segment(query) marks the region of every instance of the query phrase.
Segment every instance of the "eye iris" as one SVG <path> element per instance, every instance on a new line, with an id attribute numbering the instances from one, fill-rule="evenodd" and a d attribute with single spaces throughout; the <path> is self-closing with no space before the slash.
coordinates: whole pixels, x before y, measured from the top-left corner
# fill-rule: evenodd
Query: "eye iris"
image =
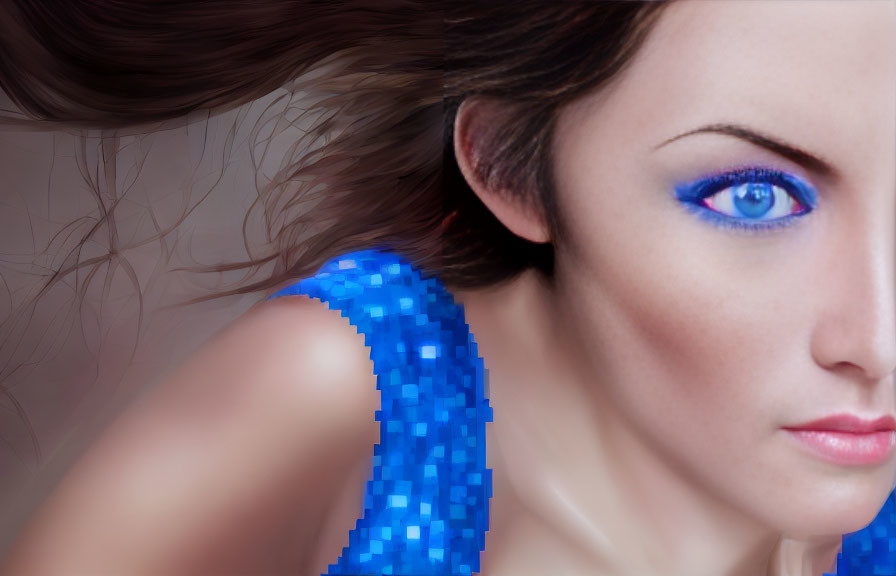
<path id="1" fill-rule="evenodd" d="M 775 200 L 773 186 L 769 183 L 748 183 L 738 186 L 733 189 L 734 196 L 733 201 L 734 205 L 744 216 L 753 218 L 760 217 L 768 212 L 774 206 Z"/>

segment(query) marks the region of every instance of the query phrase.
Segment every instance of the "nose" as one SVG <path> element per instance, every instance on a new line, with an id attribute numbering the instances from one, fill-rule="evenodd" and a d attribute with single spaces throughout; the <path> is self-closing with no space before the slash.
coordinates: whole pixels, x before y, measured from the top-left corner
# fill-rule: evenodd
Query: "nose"
<path id="1" fill-rule="evenodd" d="M 858 373 L 863 380 L 877 382 L 891 376 L 896 370 L 896 284 L 894 280 L 896 261 L 896 210 L 890 203 L 891 209 L 865 217 L 854 225 L 843 225 L 841 232 L 830 239 L 822 278 L 817 279 L 816 293 L 819 312 L 812 337 L 812 354 L 819 365 L 831 370 Z"/>

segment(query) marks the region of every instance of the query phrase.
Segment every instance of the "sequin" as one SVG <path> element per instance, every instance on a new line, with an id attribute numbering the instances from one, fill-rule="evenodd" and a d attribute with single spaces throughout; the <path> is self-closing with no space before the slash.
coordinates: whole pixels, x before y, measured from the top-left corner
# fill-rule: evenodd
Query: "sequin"
<path id="1" fill-rule="evenodd" d="M 487 374 L 461 308 L 436 278 L 426 279 L 398 254 L 372 249 L 343 254 L 326 262 L 315 276 L 304 279 L 270 297 L 303 294 L 319 300 L 336 309 L 366 337 L 381 396 L 381 408 L 372 415 L 380 424 L 380 442 L 374 449 L 372 468 L 365 492 L 363 513 L 348 536 L 348 545 L 325 575 L 464 575 L 478 572 L 488 526 L 488 503 L 492 493 L 492 474 L 486 466 L 485 424 L 493 419 L 485 392 Z"/>

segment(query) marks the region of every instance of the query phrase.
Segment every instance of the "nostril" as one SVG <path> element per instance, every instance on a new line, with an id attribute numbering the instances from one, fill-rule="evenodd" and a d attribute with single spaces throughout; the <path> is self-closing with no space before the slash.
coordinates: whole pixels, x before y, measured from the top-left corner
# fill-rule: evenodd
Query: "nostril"
<path id="1" fill-rule="evenodd" d="M 896 372 L 896 327 L 884 327 L 878 322 L 865 320 L 871 315 L 853 315 L 848 318 L 842 315 L 832 314 L 822 319 L 815 327 L 811 343 L 811 353 L 817 364 L 825 369 L 837 372 L 850 379 L 876 383 L 889 379 L 893 379 Z"/>
<path id="2" fill-rule="evenodd" d="M 880 226 L 868 226 L 862 232 L 856 227 L 845 228 L 837 239 L 840 244 L 837 251 L 832 252 L 811 292 L 806 293 L 806 298 L 810 298 L 815 321 L 811 334 L 811 352 L 817 364 L 828 370 L 834 370 L 852 379 L 876 384 L 893 377 L 896 367 L 896 292 L 894 281 L 893 254 L 881 249 Z"/>

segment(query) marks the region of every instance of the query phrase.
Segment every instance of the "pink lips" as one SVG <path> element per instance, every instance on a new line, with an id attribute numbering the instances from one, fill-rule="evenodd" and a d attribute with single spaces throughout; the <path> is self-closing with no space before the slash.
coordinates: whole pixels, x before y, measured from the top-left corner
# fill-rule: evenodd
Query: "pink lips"
<path id="1" fill-rule="evenodd" d="M 831 462 L 843 465 L 866 465 L 879 463 L 887 459 L 896 445 L 896 419 L 888 415 L 874 420 L 864 420 L 851 414 L 839 414 L 784 429 L 819 456 Z"/>

